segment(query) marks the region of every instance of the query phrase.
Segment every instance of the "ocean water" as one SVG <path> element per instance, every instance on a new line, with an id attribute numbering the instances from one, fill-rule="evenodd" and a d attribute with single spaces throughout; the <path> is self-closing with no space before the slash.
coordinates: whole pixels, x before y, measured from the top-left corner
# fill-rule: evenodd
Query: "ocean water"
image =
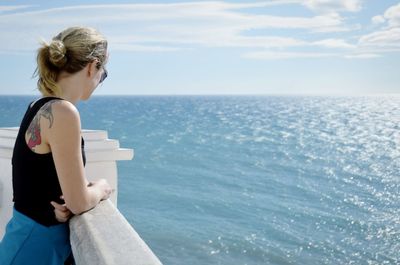
<path id="1" fill-rule="evenodd" d="M 132 161 L 119 162 L 119 208 L 129 221 L 164 264 L 184 265 L 223 264 L 229 265 L 286 264 L 400 264 L 400 96 L 345 97 L 213 96 L 93 97 L 90 101 L 79 104 L 83 128 L 108 130 L 110 138 L 119 139 L 122 147 L 135 149 L 135 156 Z M 18 126 L 30 97 L 4 97 L 0 98 L 0 126 Z"/>

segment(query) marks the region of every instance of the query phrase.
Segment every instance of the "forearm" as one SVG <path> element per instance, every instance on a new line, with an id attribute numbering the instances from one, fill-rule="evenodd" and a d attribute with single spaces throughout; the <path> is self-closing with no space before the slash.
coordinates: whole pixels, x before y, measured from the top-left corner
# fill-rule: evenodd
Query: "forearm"
<path id="1" fill-rule="evenodd" d="M 111 193 L 111 189 L 108 184 L 103 180 L 98 181 L 89 183 L 86 188 L 83 195 L 79 201 L 75 201 L 72 205 L 68 205 L 68 202 L 66 202 L 69 209 L 75 214 L 80 214 L 89 210 L 93 208 L 102 200 L 108 198 L 110 193 Z"/>

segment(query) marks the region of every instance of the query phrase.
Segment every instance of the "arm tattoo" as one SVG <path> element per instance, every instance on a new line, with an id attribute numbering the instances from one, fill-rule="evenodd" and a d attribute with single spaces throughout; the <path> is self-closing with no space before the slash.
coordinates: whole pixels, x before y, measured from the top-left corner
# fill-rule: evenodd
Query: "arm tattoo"
<path id="1" fill-rule="evenodd" d="M 40 121 L 41 117 L 43 117 L 49 120 L 49 128 L 51 128 L 53 123 L 54 119 L 52 111 L 52 104 L 56 101 L 51 101 L 47 103 L 38 111 L 28 128 L 27 131 L 29 137 L 28 146 L 30 149 L 34 150 L 35 147 L 41 144 L 41 136 Z"/>

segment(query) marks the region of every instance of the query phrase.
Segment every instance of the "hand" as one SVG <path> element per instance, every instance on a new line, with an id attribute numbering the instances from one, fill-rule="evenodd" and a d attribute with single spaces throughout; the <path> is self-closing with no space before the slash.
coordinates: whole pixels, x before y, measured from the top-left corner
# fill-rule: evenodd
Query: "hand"
<path id="1" fill-rule="evenodd" d="M 112 192 L 114 191 L 108 183 L 106 179 L 98 179 L 100 180 L 93 181 L 88 184 L 88 188 L 89 187 L 97 188 L 101 193 L 101 200 L 105 200 L 109 198 Z"/>
<path id="2" fill-rule="evenodd" d="M 55 208 L 54 209 L 55 216 L 57 220 L 58 221 L 63 223 L 68 221 L 73 214 L 72 213 L 66 206 L 65 204 L 58 204 L 57 202 L 51 201 L 51 205 Z"/>

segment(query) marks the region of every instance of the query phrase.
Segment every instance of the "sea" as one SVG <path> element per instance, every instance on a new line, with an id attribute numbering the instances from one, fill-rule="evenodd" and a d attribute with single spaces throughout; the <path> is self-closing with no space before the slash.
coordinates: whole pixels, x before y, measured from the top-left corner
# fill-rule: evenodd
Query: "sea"
<path id="1" fill-rule="evenodd" d="M 134 160 L 118 162 L 119 179 L 118 200 L 119 209 L 153 251 L 165 265 L 190 265 L 221 264 L 225 265 L 348 264 L 400 264 L 400 95 L 375 95 L 371 96 L 95 96 L 86 102 L 78 104 L 83 128 L 107 130 L 110 138 L 118 139 L 122 147 L 135 149 Z M 18 126 L 27 105 L 35 97 L 29 96 L 0 96 L 0 127 Z"/>

